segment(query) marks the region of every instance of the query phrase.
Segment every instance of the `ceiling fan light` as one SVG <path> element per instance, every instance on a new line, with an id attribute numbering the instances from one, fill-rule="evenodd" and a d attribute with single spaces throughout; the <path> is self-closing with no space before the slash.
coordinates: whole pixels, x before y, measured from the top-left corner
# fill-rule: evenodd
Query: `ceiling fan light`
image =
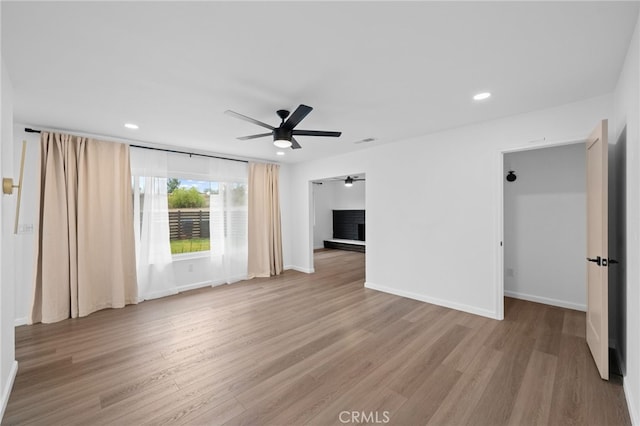
<path id="1" fill-rule="evenodd" d="M 483 93 L 479 93 L 473 96 L 473 99 L 476 101 L 484 100 L 489 98 L 491 97 L 491 93 L 489 92 L 481 92 Z"/>
<path id="2" fill-rule="evenodd" d="M 345 179 L 345 187 L 349 187 L 353 186 L 353 178 L 351 178 L 350 176 Z"/>
<path id="3" fill-rule="evenodd" d="M 275 140 L 274 141 L 274 145 L 279 148 L 288 148 L 292 146 L 292 142 L 288 140 L 284 139 L 277 139 Z"/>

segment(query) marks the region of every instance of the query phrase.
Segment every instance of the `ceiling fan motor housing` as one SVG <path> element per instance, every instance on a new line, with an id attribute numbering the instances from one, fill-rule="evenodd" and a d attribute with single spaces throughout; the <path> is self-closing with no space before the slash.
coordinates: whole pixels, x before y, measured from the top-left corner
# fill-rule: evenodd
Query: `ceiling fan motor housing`
<path id="1" fill-rule="evenodd" d="M 274 141 L 277 140 L 287 140 L 291 141 L 292 135 L 292 130 L 281 127 L 280 127 L 273 130 Z"/>

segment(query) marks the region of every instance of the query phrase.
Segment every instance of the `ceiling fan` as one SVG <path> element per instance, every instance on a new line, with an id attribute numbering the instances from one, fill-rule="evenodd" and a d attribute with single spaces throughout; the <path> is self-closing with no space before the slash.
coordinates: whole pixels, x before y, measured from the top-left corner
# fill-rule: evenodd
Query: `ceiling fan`
<path id="1" fill-rule="evenodd" d="M 287 110 L 278 110 L 277 114 L 282 120 L 278 128 L 230 110 L 225 111 L 225 114 L 253 123 L 271 130 L 271 132 L 241 137 L 238 137 L 239 140 L 246 140 L 259 138 L 273 135 L 274 145 L 280 148 L 288 148 L 297 149 L 302 148 L 293 136 L 314 136 L 339 137 L 342 132 L 328 131 L 306 130 L 296 130 L 295 127 L 312 111 L 312 107 L 301 104 L 297 108 L 292 114 Z"/>
<path id="2" fill-rule="evenodd" d="M 344 181 L 344 185 L 347 187 L 351 187 L 355 181 L 363 181 L 367 180 L 364 178 L 360 178 L 356 175 L 353 176 L 348 176 L 345 178 L 333 178 L 329 180 L 340 181 Z"/>
<path id="3" fill-rule="evenodd" d="M 347 187 L 351 187 L 355 181 L 365 181 L 365 179 L 363 178 L 358 178 L 358 176 L 352 176 L 354 177 L 348 176 L 347 177 L 345 180 L 345 186 Z"/>

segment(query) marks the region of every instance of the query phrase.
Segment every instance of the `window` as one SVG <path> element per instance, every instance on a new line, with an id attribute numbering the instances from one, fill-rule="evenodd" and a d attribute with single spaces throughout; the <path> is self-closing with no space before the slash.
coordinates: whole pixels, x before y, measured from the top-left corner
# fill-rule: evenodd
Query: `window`
<path id="1" fill-rule="evenodd" d="M 174 292 L 186 281 L 188 285 L 201 284 L 204 276 L 214 284 L 235 282 L 247 278 L 248 210 L 247 164 L 241 162 L 168 153 L 131 147 L 130 151 L 133 192 L 133 205 L 139 292 L 140 297 L 145 300 Z M 202 258 L 199 262 L 198 283 L 189 282 L 190 277 L 176 276 L 174 266 L 192 257 Z"/>
<path id="2" fill-rule="evenodd" d="M 168 178 L 167 183 L 167 195 L 171 251 L 172 255 L 205 251 L 221 252 L 222 247 L 221 242 L 233 233 L 246 228 L 247 185 L 243 183 L 232 182 L 228 183 L 176 178 Z M 246 239 L 246 234 L 234 236 Z"/>
<path id="3" fill-rule="evenodd" d="M 172 178 L 168 178 L 167 183 L 167 195 L 171 251 L 172 255 L 205 251 L 210 251 L 210 208 L 211 196 L 217 195 L 219 191 L 219 186 L 217 182 Z"/>
<path id="4" fill-rule="evenodd" d="M 161 214 L 152 215 L 157 226 L 169 227 L 169 242 L 171 254 L 176 255 L 191 253 L 214 251 L 221 255 L 231 240 L 239 242 L 247 239 L 247 184 L 243 182 L 217 182 L 202 180 L 176 178 L 158 179 L 132 175 L 132 184 L 135 210 L 139 218 L 137 225 L 138 238 L 142 232 L 145 210 L 145 193 L 159 193 L 157 185 L 166 185 L 166 207 L 158 206 L 147 206 L 148 209 Z M 166 220 L 161 220 L 163 209 Z M 224 239 L 228 244 L 223 244 Z"/>

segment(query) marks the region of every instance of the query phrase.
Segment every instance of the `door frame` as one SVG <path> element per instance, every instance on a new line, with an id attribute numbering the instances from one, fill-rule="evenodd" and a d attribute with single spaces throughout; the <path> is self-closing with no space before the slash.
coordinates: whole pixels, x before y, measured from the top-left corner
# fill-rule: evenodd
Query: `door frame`
<path id="1" fill-rule="evenodd" d="M 582 143 L 586 143 L 587 137 L 582 138 L 561 140 L 548 142 L 544 140 L 542 142 L 538 141 L 510 148 L 499 150 L 495 157 L 496 164 L 495 168 L 496 202 L 496 241 L 497 252 L 496 257 L 496 292 L 495 297 L 496 315 L 496 319 L 500 320 L 504 320 L 504 184 L 505 180 L 504 171 L 504 160 L 505 154 L 535 150 Z"/>
<path id="2" fill-rule="evenodd" d="M 332 176 L 326 176 L 321 178 L 311 179 L 307 181 L 307 188 L 309 211 L 308 234 L 309 232 L 309 261 L 310 269 L 309 273 L 315 273 L 314 243 L 315 233 L 314 227 L 315 223 L 315 201 L 314 182 L 322 182 L 337 178 L 338 177 L 347 176 L 362 175 L 366 177 L 367 172 L 361 171 L 362 172 L 350 173 L 344 173 Z M 364 193 L 365 191 L 365 213 L 368 209 L 367 198 L 367 190 L 366 179 L 362 182 L 365 186 Z M 365 252 L 365 265 L 366 263 L 366 250 Z M 365 270 L 365 279 L 366 277 L 366 268 Z M 365 223 L 366 221 L 366 215 L 365 217 Z"/>

